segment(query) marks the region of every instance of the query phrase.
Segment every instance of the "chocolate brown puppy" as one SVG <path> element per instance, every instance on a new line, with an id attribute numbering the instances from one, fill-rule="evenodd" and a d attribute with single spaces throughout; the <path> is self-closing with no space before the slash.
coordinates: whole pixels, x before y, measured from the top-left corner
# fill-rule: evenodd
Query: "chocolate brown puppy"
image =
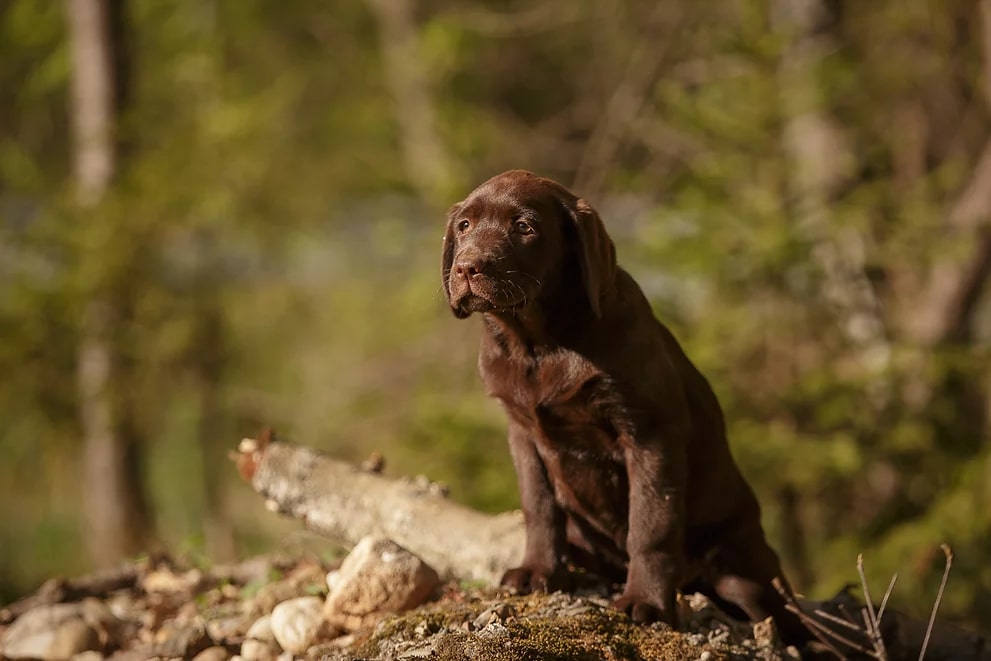
<path id="1" fill-rule="evenodd" d="M 676 591 L 689 581 L 739 608 L 753 621 L 774 615 L 786 641 L 806 641 L 808 632 L 786 608 L 771 580 L 783 576 L 778 559 L 761 530 L 759 503 L 730 455 L 721 408 L 707 381 L 689 360 L 669 330 L 656 319 L 638 284 L 616 262 L 614 246 L 594 208 L 558 183 L 518 169 L 491 178 L 450 210 L 443 247 L 443 284 L 452 310 L 459 319 L 480 312 L 484 327 L 478 364 L 487 392 L 502 403 L 508 418 L 508 440 L 517 476 L 526 525 L 526 545 L 522 566 L 507 571 L 501 582 L 522 591 L 568 589 L 568 563 L 626 582 L 624 591 L 614 604 L 640 622 L 660 620 L 677 626 Z"/>

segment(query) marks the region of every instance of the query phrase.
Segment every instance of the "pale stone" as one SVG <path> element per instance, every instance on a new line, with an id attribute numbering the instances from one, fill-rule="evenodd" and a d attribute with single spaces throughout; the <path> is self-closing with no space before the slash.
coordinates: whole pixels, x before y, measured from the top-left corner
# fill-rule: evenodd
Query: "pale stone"
<path id="1" fill-rule="evenodd" d="M 86 651 L 73 655 L 70 659 L 70 661 L 103 661 L 104 656 L 101 652 L 89 650 L 91 651 Z"/>
<path id="2" fill-rule="evenodd" d="M 271 615 L 265 615 L 254 622 L 248 630 L 241 647 L 241 656 L 244 661 L 274 661 L 277 657 L 280 650 L 274 636 L 271 625 Z"/>
<path id="3" fill-rule="evenodd" d="M 230 655 L 227 649 L 221 646 L 212 646 L 205 649 L 195 656 L 193 657 L 193 661 L 228 661 Z"/>
<path id="4" fill-rule="evenodd" d="M 150 594 L 173 594 L 181 592 L 193 592 L 203 580 L 203 574 L 198 569 L 192 569 L 181 573 L 177 573 L 168 568 L 152 570 L 141 579 L 141 586 L 144 591 Z"/>
<path id="5" fill-rule="evenodd" d="M 339 570 L 326 578 L 330 590 L 324 608 L 325 617 L 331 624 L 350 631 L 372 624 L 386 614 L 400 612 L 418 606 L 429 598 L 440 583 L 436 572 L 420 558 L 388 538 L 378 537 L 365 537 L 352 551 L 343 562 Z"/>
<path id="6" fill-rule="evenodd" d="M 323 624 L 323 605 L 320 597 L 310 596 L 291 599 L 279 604 L 273 609 L 271 617 L 271 629 L 276 639 L 283 650 L 296 654 L 304 652 L 315 640 Z"/>
<path id="7" fill-rule="evenodd" d="M 92 598 L 78 603 L 55 604 L 39 606 L 22 615 L 5 631 L 0 641 L 0 655 L 8 658 L 67 659 L 77 654 L 90 650 L 96 650 L 102 647 L 101 632 L 106 633 L 112 629 L 117 620 L 104 605 Z"/>

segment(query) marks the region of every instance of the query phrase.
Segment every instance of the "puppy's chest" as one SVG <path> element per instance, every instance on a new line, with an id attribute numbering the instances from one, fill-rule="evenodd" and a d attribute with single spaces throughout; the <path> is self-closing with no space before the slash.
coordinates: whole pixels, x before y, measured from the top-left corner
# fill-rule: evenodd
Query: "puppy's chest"
<path id="1" fill-rule="evenodd" d="M 545 354 L 511 358 L 503 356 L 492 356 L 482 361 L 481 370 L 489 394 L 502 402 L 509 416 L 536 433 L 538 442 L 552 449 L 589 457 L 613 453 L 617 450 L 613 419 L 617 410 L 621 410 L 621 399 L 608 376 L 580 355 L 565 349 L 559 349 Z"/>
<path id="2" fill-rule="evenodd" d="M 497 355 L 483 357 L 480 366 L 488 394 L 499 399 L 507 404 L 532 410 L 542 407 L 560 407 L 580 404 L 576 399 L 600 374 L 588 360 L 575 353 L 564 349 L 558 349 L 553 351 L 519 356 Z"/>

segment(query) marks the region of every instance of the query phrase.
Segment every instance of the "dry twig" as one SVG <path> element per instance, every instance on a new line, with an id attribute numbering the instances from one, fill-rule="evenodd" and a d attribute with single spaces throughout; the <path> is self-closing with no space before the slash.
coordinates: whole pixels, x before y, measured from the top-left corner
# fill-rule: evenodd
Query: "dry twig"
<path id="1" fill-rule="evenodd" d="M 940 547 L 944 554 L 945 558 L 945 565 L 943 574 L 939 588 L 933 606 L 924 639 L 920 650 L 919 661 L 923 661 L 928 647 L 935 622 L 936 615 L 947 583 L 949 574 L 952 566 L 953 554 L 951 547 L 944 543 Z"/>
<path id="2" fill-rule="evenodd" d="M 771 583 L 786 601 L 786 609 L 796 615 L 815 637 L 821 643 L 840 660 L 846 659 L 846 655 L 837 648 L 834 642 L 847 646 L 850 650 L 873 657 L 874 653 L 862 645 L 840 634 L 804 611 L 794 598 L 784 587 L 781 581 L 776 578 Z M 844 623 L 844 625 L 855 630 L 859 633 L 863 634 L 862 630 L 858 627 Z"/>
<path id="3" fill-rule="evenodd" d="M 887 605 L 888 601 L 898 577 L 898 573 L 894 573 L 885 592 L 879 609 L 877 615 L 878 622 L 880 623 Z"/>
<path id="4" fill-rule="evenodd" d="M 867 633 L 871 639 L 874 647 L 876 658 L 880 661 L 887 661 L 887 653 L 880 629 L 880 618 L 878 612 L 875 611 L 864 569 L 863 554 L 858 554 L 857 561 L 857 569 L 865 599 L 865 606 L 863 613 Z"/>

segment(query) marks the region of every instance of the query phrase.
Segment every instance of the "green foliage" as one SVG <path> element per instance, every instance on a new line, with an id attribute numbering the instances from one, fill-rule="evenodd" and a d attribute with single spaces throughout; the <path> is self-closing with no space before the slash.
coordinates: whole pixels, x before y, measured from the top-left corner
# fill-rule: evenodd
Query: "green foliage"
<path id="1" fill-rule="evenodd" d="M 292 526 L 267 519 L 223 457 L 238 439 L 269 423 L 296 439 L 356 461 L 379 449 L 392 475 L 421 473 L 450 485 L 453 498 L 492 512 L 518 504 L 500 409 L 485 398 L 475 372 L 478 323 L 454 321 L 446 311 L 439 280 L 440 210 L 499 169 L 524 166 L 565 181 L 603 182 L 578 191 L 601 210 L 629 267 L 715 388 L 724 404 L 735 454 L 761 497 L 768 531 L 809 594 L 825 596 L 854 578 L 855 555 L 864 552 L 873 586 L 899 571 L 898 607 L 925 613 L 942 571 L 938 543 L 952 543 L 957 560 L 943 612 L 974 621 L 991 603 L 989 484 L 989 310 L 986 269 L 974 262 L 970 305 L 957 313 L 953 332 L 930 342 L 912 333 L 912 320 L 930 314 L 922 295 L 933 263 L 966 266 L 981 233 L 950 228 L 948 220 L 974 175 L 990 129 L 977 2 L 815 2 L 824 12 L 812 30 L 788 19 L 782 2 L 683 3 L 683 8 L 643 1 L 416 3 L 409 18 L 439 141 L 452 162 L 450 199 L 418 199 L 404 151 L 407 109 L 396 103 L 377 16 L 365 2 L 127 2 L 128 83 L 117 128 L 120 163 L 111 191 L 97 207 L 81 212 L 72 201 L 69 73 L 71 66 L 63 4 L 15 0 L 0 9 L 0 197 L 0 541 L 0 601 L 56 571 L 75 571 L 87 563 L 77 550 L 83 531 L 76 356 L 85 301 L 107 291 L 125 303 L 113 341 L 126 378 L 124 402 L 145 448 L 141 476 L 150 493 L 158 535 L 170 548 L 204 552 L 204 522 L 221 501 L 241 552 L 272 548 Z M 604 118 L 631 105 L 631 119 L 612 126 Z M 879 324 L 876 335 L 856 331 L 865 313 Z"/>

